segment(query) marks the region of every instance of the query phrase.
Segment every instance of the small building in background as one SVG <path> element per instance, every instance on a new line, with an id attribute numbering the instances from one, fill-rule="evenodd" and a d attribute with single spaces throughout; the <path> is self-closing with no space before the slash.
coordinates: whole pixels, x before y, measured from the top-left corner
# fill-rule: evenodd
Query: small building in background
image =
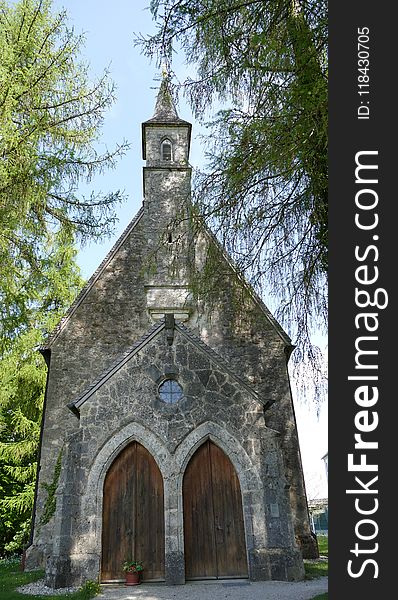
<path id="1" fill-rule="evenodd" d="M 312 531 L 317 535 L 328 535 L 328 498 L 320 499 L 310 500 L 308 503 L 311 527 Z"/>

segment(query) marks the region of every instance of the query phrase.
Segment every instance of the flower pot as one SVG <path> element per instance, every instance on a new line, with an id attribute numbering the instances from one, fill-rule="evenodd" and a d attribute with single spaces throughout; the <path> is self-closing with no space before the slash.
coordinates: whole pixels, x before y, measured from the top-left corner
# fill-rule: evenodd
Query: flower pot
<path id="1" fill-rule="evenodd" d="M 127 586 L 136 585 L 140 584 L 140 573 L 138 572 L 127 571 L 125 574 L 126 576 L 126 580 L 125 585 Z"/>

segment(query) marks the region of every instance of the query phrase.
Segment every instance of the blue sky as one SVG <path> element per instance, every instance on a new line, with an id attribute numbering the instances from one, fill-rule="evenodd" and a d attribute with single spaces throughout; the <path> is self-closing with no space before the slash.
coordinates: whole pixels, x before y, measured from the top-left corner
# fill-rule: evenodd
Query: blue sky
<path id="1" fill-rule="evenodd" d="M 115 0 L 111 2 L 103 0 L 56 0 L 53 7 L 57 9 L 63 7 L 67 10 L 70 25 L 74 26 L 76 33 L 86 32 L 86 43 L 81 55 L 90 63 L 93 76 L 100 75 L 108 65 L 117 88 L 117 101 L 106 116 L 99 146 L 111 148 L 124 139 L 131 143 L 131 149 L 117 164 L 115 169 L 92 181 L 90 188 L 96 191 L 125 190 L 127 201 L 117 209 L 119 220 L 112 238 L 90 244 L 79 251 L 78 262 L 85 278 L 90 277 L 140 207 L 142 200 L 142 168 L 144 164 L 141 155 L 141 123 L 151 117 L 153 113 L 160 74 L 155 64 L 140 54 L 140 49 L 133 45 L 134 34 L 155 32 L 155 26 L 148 8 L 149 0 Z M 312 497 L 327 497 L 327 484 L 324 467 L 321 457 L 327 452 L 327 404 L 321 410 L 319 420 L 305 403 L 295 401 L 295 407 L 308 495 Z M 199 139 L 200 128 L 184 100 L 180 97 L 178 111 L 181 117 L 193 123 L 193 135 L 190 159 L 192 167 L 204 166 L 204 150 Z M 173 67 L 178 78 L 181 82 L 189 72 L 181 57 L 176 56 Z M 293 395 L 298 396 L 294 391 L 294 381 L 292 381 Z M 321 337 L 319 343 L 327 343 Z"/>

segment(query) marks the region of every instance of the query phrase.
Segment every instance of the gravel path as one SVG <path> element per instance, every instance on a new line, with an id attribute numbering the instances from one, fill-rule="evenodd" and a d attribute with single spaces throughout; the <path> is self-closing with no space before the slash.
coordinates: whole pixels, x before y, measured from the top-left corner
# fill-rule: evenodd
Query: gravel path
<path id="1" fill-rule="evenodd" d="M 73 592 L 77 591 L 78 588 L 68 587 L 70 588 L 62 588 L 56 589 L 50 588 L 45 585 L 45 581 L 44 579 L 31 583 L 19 587 L 15 590 L 23 594 L 27 594 L 35 596 L 40 595 L 65 595 L 66 593 Z"/>
<path id="2" fill-rule="evenodd" d="M 191 583 L 181 586 L 175 586 L 169 587 L 164 585 L 148 584 L 143 584 L 133 587 L 129 587 L 121 585 L 103 585 L 98 600 L 309 600 L 318 594 L 326 592 L 328 587 L 328 577 L 324 577 L 317 579 L 298 582 L 251 582 L 245 581 L 223 582 Z M 69 592 L 76 591 L 76 588 L 65 588 L 57 590 L 46 587 L 43 580 L 20 587 L 17 591 L 34 596 L 39 595 L 63 595 Z"/>
<path id="3" fill-rule="evenodd" d="M 326 592 L 328 587 L 328 577 L 323 577 L 318 579 L 298 582 L 230 582 L 192 583 L 181 586 L 168 587 L 163 585 L 147 584 L 132 587 L 118 586 L 102 586 L 103 591 L 97 598 L 101 600 L 308 600 L 319 594 Z"/>

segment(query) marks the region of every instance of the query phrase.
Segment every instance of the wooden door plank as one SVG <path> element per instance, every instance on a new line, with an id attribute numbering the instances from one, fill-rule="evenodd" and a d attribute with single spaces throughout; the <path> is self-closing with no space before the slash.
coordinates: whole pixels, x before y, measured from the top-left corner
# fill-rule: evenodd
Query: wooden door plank
<path id="1" fill-rule="evenodd" d="M 214 513 L 214 523 L 217 559 L 217 574 L 218 578 L 229 577 L 247 577 L 247 562 L 241 493 L 239 481 L 234 467 L 229 459 L 219 447 L 210 442 L 209 446 L 212 482 L 212 486 Z"/>
<path id="2" fill-rule="evenodd" d="M 140 444 L 133 442 L 122 451 L 112 464 L 106 476 L 104 486 L 103 509 L 102 548 L 101 581 L 124 579 L 122 564 L 125 560 L 141 560 L 144 566 L 143 580 L 164 580 L 164 515 L 163 480 L 159 468 L 150 453 Z"/>
<path id="3" fill-rule="evenodd" d="M 209 453 L 208 443 L 204 443 L 195 453 L 188 464 L 184 475 L 183 486 L 185 558 L 186 579 L 205 578 L 215 578 L 217 574 L 217 565 L 214 528 L 214 514 L 212 501 Z"/>
<path id="4" fill-rule="evenodd" d="M 145 581 L 164 579 L 164 517 L 163 484 L 162 476 L 156 463 L 148 451 L 143 446 L 137 445 L 137 486 L 136 509 L 136 536 L 135 557 L 142 562 L 145 567 L 141 577 Z"/>
<path id="5" fill-rule="evenodd" d="M 136 444 L 131 444 L 124 449 L 110 467 L 105 479 L 104 487 L 102 542 L 102 561 L 101 576 L 102 580 L 110 580 L 123 578 L 122 564 L 127 557 L 133 553 L 133 542 L 135 535 L 135 523 L 133 505 L 135 494 L 135 480 L 134 476 L 135 468 Z"/>

